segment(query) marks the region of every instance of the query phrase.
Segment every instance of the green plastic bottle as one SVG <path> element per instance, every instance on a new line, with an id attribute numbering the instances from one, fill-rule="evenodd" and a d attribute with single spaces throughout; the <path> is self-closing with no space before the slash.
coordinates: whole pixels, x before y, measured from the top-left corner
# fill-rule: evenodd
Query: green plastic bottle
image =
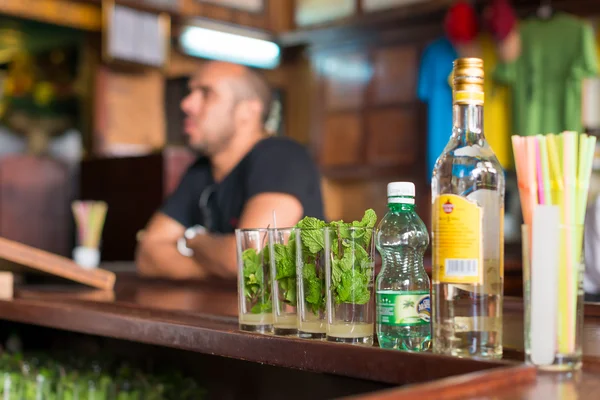
<path id="1" fill-rule="evenodd" d="M 382 257 L 382 268 L 376 280 L 377 320 L 377 332 L 379 344 L 381 348 L 415 351 L 424 351 L 429 349 L 431 341 L 431 328 L 430 281 L 423 264 L 423 256 L 429 244 L 429 236 L 425 225 L 415 211 L 415 185 L 410 182 L 393 182 L 388 184 L 388 211 L 378 226 L 376 236 L 376 246 Z"/>

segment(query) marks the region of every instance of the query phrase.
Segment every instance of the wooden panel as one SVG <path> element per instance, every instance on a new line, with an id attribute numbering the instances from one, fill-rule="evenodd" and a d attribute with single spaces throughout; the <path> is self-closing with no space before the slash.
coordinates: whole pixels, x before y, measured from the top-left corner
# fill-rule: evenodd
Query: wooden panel
<path id="1" fill-rule="evenodd" d="M 100 9 L 97 5 L 85 4 L 79 4 L 73 1 L 59 0 L 5 0 L 0 3 L 0 12 L 3 14 L 15 15 L 21 18 L 27 18 L 59 25 L 67 26 L 79 29 L 94 31 L 100 31 L 102 27 L 102 17 Z"/>
<path id="2" fill-rule="evenodd" d="M 257 13 L 238 10 L 232 8 L 214 4 L 206 3 L 196 0 L 182 0 L 182 12 L 187 15 L 197 17 L 202 17 L 231 23 L 246 26 L 264 29 L 269 29 L 268 13 L 264 10 Z"/>
<path id="3" fill-rule="evenodd" d="M 353 113 L 347 113 L 345 114 L 335 114 L 327 117 L 324 126 L 323 137 L 323 145 L 321 155 L 321 163 L 328 166 L 335 165 L 350 165 L 357 164 L 361 161 L 362 133 L 361 121 L 360 117 Z"/>
<path id="4" fill-rule="evenodd" d="M 299 57 L 290 64 L 285 64 L 277 70 L 283 70 L 285 77 L 284 85 L 281 86 L 285 91 L 286 98 L 284 104 L 285 125 L 286 135 L 304 144 L 308 144 L 311 131 L 311 125 L 315 116 L 310 114 L 312 110 L 311 95 L 315 93 L 317 88 L 314 72 L 308 59 L 303 53 Z"/>
<path id="5" fill-rule="evenodd" d="M 294 0 L 267 0 L 269 25 L 269 29 L 274 32 L 279 33 L 290 31 L 294 28 Z"/>
<path id="6" fill-rule="evenodd" d="M 42 250 L 13 241 L 4 238 L 0 238 L 0 269 L 18 272 L 26 272 L 30 271 L 41 272 L 65 279 L 80 283 L 103 290 L 112 290 L 115 282 L 115 274 L 109 271 L 99 268 L 88 270 L 81 267 L 69 258 L 50 253 Z"/>
<path id="7" fill-rule="evenodd" d="M 319 62 L 319 66 L 324 82 L 324 94 L 326 110 L 358 109 L 363 106 L 366 87 L 370 78 L 370 68 L 367 57 L 365 53 L 350 53 L 344 54 L 331 55 Z"/>
<path id="8" fill-rule="evenodd" d="M 148 156 L 138 157 L 91 159 L 82 162 L 81 179 L 81 198 L 86 199 L 104 200 L 108 204 L 109 210 L 106 219 L 103 236 L 102 255 L 104 261 L 114 261 L 133 260 L 136 244 L 136 235 L 138 231 L 144 228 L 149 219 L 162 203 L 164 198 L 163 178 L 164 168 L 164 159 L 162 154 L 154 154 Z"/>
<path id="9" fill-rule="evenodd" d="M 367 125 L 367 162 L 372 165 L 380 166 L 393 165 L 409 165 L 416 162 L 418 155 L 416 146 L 417 142 L 416 137 L 416 119 L 415 114 L 411 108 L 401 108 L 396 107 L 376 110 L 369 110 L 366 117 Z"/>
<path id="10" fill-rule="evenodd" d="M 70 254 L 71 238 L 71 225 L 70 202 L 73 191 L 66 166 L 55 160 L 30 156 L 12 156 L 0 160 L 0 235 L 5 238 L 13 240 L 57 254 L 66 256 Z"/>
<path id="11" fill-rule="evenodd" d="M 345 182 L 339 182 L 324 178 L 322 188 L 326 218 L 333 220 L 338 220 L 342 219 L 346 221 L 359 220 L 363 217 L 365 210 L 369 208 L 373 208 L 380 219 L 386 213 L 386 189 L 388 180 L 376 180 Z"/>
<path id="12" fill-rule="evenodd" d="M 104 154 L 121 145 L 138 146 L 149 150 L 161 147 L 165 142 L 164 78 L 159 71 L 148 71 L 137 73 L 126 73 L 104 67 L 99 69 L 96 78 L 97 97 L 96 104 L 95 139 L 94 147 L 97 154 Z"/>
<path id="13" fill-rule="evenodd" d="M 219 0 L 203 2 L 196 0 L 181 0 L 184 14 L 196 17 L 199 16 L 250 27 L 258 28 L 274 32 L 281 32 L 290 31 L 293 27 L 293 0 L 254 0 L 250 3 L 262 3 L 264 7 L 260 10 L 253 6 L 245 10 L 241 7 L 236 8 L 229 6 L 225 3 L 233 4 L 233 2 Z M 244 3 L 237 0 L 236 3 Z"/>
<path id="14" fill-rule="evenodd" d="M 185 76 L 190 76 L 198 71 L 206 61 L 206 60 L 195 57 L 192 57 L 182 53 L 180 50 L 175 48 L 171 51 L 169 64 L 165 72 L 168 78 L 177 78 Z"/>
<path id="15" fill-rule="evenodd" d="M 466 376 L 451 377 L 437 381 L 414 385 L 408 388 L 392 389 L 363 396 L 357 395 L 347 400 L 400 400 L 429 399 L 444 400 L 474 398 L 478 395 L 495 393 L 495 391 L 525 384 L 534 384 L 536 379 L 536 369 L 532 366 L 521 365 L 512 367 L 500 368 L 490 371 L 473 373 Z M 481 399 L 484 397 L 476 397 Z"/>
<path id="16" fill-rule="evenodd" d="M 373 55 L 374 71 L 373 80 L 369 89 L 369 99 L 371 104 L 383 105 L 393 103 L 414 101 L 418 68 L 417 49 L 413 46 L 399 46 L 397 47 L 388 47 L 375 50 Z"/>
<path id="17" fill-rule="evenodd" d="M 184 146 L 187 142 L 187 138 L 184 132 L 184 123 L 186 115 L 181 108 L 181 104 L 183 100 L 189 93 L 188 84 L 190 79 L 186 77 L 172 78 L 166 79 L 165 88 L 165 98 L 164 105 L 166 117 L 166 129 L 165 133 L 167 146 L 171 145 Z"/>

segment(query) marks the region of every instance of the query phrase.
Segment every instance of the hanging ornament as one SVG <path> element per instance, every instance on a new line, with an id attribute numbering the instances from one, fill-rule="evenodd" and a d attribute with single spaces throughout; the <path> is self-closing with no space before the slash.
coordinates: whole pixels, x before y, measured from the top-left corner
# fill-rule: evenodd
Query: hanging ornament
<path id="1" fill-rule="evenodd" d="M 462 0 L 455 3 L 449 8 L 444 21 L 444 26 L 445 32 L 448 38 L 453 45 L 459 45 L 469 43 L 475 40 L 478 34 L 479 30 L 477 15 L 474 9 L 467 1 Z"/>
<path id="2" fill-rule="evenodd" d="M 491 4 L 486 7 L 483 14 L 484 25 L 498 42 L 507 38 L 513 29 L 515 29 L 517 25 L 517 17 L 515 11 L 508 0 L 492 0 Z"/>

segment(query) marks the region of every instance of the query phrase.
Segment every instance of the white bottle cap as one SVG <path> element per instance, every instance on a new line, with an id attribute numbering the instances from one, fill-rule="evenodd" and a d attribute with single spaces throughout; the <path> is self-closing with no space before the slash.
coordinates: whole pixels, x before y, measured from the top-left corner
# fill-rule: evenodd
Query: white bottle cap
<path id="1" fill-rule="evenodd" d="M 410 182 L 392 182 L 388 184 L 387 189 L 388 203 L 415 204 L 415 187 L 414 183 Z"/>

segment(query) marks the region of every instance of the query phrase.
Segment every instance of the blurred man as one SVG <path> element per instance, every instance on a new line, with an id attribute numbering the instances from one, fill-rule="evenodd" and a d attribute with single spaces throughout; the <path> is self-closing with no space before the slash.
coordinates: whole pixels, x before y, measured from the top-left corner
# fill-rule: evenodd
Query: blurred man
<path id="1" fill-rule="evenodd" d="M 268 116 L 270 103 L 270 88 L 257 72 L 242 66 L 220 62 L 209 62 L 190 80 L 190 93 L 180 104 L 186 115 L 185 130 L 191 147 L 203 154 L 186 172 L 179 186 L 150 221 L 138 245 L 136 260 L 139 274 L 176 279 L 201 278 L 211 276 L 231 278 L 236 276 L 236 246 L 233 232 L 237 228 L 264 228 L 272 226 L 275 212 L 278 227 L 294 226 L 303 216 L 323 217 L 320 179 L 317 168 L 304 148 L 287 138 L 267 137 L 263 130 L 263 125 Z"/>

